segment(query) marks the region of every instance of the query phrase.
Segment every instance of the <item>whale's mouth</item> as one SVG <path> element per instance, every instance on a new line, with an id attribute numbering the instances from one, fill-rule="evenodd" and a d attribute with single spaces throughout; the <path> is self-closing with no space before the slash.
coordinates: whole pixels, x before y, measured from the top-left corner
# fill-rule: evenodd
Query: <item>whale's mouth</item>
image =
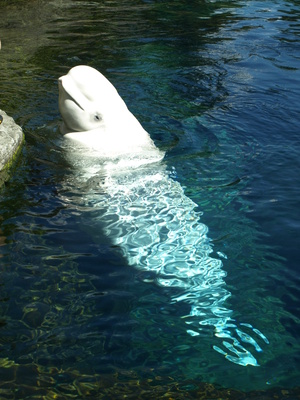
<path id="1" fill-rule="evenodd" d="M 84 111 L 85 111 L 85 108 L 74 98 L 76 97 L 72 96 L 73 95 L 69 93 L 71 92 L 67 90 L 63 82 L 63 78 L 65 77 L 62 77 L 58 79 L 58 83 L 59 89 L 60 92 L 65 94 L 65 96 L 64 97 L 70 101 L 71 101 L 79 108 Z"/>

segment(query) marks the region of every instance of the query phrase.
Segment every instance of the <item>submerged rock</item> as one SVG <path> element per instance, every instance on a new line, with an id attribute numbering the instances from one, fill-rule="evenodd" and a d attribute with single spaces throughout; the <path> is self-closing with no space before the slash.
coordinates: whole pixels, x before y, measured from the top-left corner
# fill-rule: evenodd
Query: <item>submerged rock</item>
<path id="1" fill-rule="evenodd" d="M 0 109 L 0 186 L 9 178 L 11 169 L 20 152 L 22 145 L 24 141 L 24 134 L 20 126 L 16 124 L 12 117 L 8 116 L 4 111 Z"/>

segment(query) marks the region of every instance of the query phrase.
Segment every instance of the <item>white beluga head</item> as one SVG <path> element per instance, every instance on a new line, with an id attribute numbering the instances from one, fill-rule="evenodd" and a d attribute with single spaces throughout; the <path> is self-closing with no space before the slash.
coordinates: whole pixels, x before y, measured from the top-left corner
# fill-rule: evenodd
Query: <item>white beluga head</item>
<path id="1" fill-rule="evenodd" d="M 125 109 L 126 105 L 119 95 L 114 87 L 103 75 L 93 68 L 86 66 L 78 66 L 71 69 L 67 74 L 59 79 L 59 108 L 64 120 L 65 128 L 65 133 L 70 132 L 80 132 L 90 131 L 99 128 L 105 128 L 105 123 L 112 117 L 113 111 L 110 105 L 113 104 L 119 110 Z"/>
<path id="2" fill-rule="evenodd" d="M 64 123 L 61 130 L 65 137 L 79 143 L 94 152 L 97 152 L 99 156 L 110 157 L 114 157 L 122 155 L 141 156 L 147 157 L 147 152 L 150 159 L 163 159 L 163 154 L 155 146 L 149 135 L 134 116 L 129 110 L 115 88 L 102 74 L 92 67 L 80 65 L 73 68 L 66 75 L 59 78 L 59 109 L 63 119 Z"/>

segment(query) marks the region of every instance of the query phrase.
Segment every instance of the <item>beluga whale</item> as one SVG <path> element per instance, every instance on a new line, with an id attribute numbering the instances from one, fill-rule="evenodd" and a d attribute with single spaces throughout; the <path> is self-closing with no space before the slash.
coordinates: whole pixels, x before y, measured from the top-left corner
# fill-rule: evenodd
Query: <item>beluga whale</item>
<path id="1" fill-rule="evenodd" d="M 212 257 L 213 247 L 208 235 L 208 227 L 201 222 L 201 212 L 197 211 L 197 204 L 184 194 L 184 190 L 178 181 L 173 179 L 174 171 L 169 171 L 164 160 L 164 152 L 157 148 L 150 136 L 131 112 L 110 81 L 94 68 L 82 64 L 73 68 L 65 75 L 58 79 L 59 89 L 59 108 L 63 121 L 61 128 L 63 145 L 68 159 L 74 169 L 74 177 L 77 187 L 88 187 L 82 196 L 88 207 L 102 210 L 98 217 L 104 233 L 121 252 L 129 264 L 140 270 L 151 272 L 155 277 L 155 284 L 169 290 L 171 303 L 185 302 L 189 309 L 188 315 L 182 315 L 182 324 L 186 324 L 186 333 L 200 340 L 203 331 L 211 327 L 218 342 L 213 348 L 231 362 L 243 366 L 260 366 L 256 358 L 258 353 L 262 352 L 262 345 L 268 344 L 268 340 L 262 332 L 247 323 L 238 323 L 233 317 L 233 311 L 226 307 L 226 301 L 232 295 L 226 287 L 226 276 L 221 259 Z"/>

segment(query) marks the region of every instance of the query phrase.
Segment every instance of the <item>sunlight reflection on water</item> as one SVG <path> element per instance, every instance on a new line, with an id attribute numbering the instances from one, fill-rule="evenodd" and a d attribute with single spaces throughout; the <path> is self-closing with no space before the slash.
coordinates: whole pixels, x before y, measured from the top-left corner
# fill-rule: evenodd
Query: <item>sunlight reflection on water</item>
<path id="1" fill-rule="evenodd" d="M 16 398 L 33 398 L 33 395 L 92 396 L 123 382 L 133 386 L 136 381 L 159 382 L 158 387 L 166 389 L 172 378 L 178 383 L 191 379 L 247 390 L 276 386 L 284 388 L 295 386 L 299 380 L 299 335 L 296 314 L 299 304 L 297 239 L 298 235 L 299 163 L 298 129 L 299 125 L 299 7 L 294 2 L 190 3 L 127 2 L 123 3 L 89 1 L 41 2 L 13 2 L 3 7 L 1 22 L 1 106 L 22 125 L 26 135 L 26 147 L 16 175 L 1 193 L 1 319 L 1 374 L 3 397 L 8 399 L 13 387 L 19 390 Z M 209 347 L 215 344 L 211 331 L 204 326 L 202 340 L 186 335 L 186 326 L 179 317 L 189 313 L 188 306 L 169 304 L 166 290 L 152 283 L 156 278 L 150 272 L 133 270 L 105 236 L 92 209 L 77 205 L 85 189 L 70 187 L 61 195 L 62 184 L 73 174 L 58 143 L 57 78 L 77 63 L 90 64 L 106 74 L 159 146 L 167 151 L 166 163 L 169 169 L 175 166 L 177 179 L 202 213 L 201 220 L 208 227 L 214 250 L 226 254 L 227 259 L 222 259 L 228 289 L 232 295 L 225 306 L 235 310 L 235 317 L 256 327 L 268 337 L 270 343 L 263 355 L 260 368 L 249 370 L 224 362 Z"/>

